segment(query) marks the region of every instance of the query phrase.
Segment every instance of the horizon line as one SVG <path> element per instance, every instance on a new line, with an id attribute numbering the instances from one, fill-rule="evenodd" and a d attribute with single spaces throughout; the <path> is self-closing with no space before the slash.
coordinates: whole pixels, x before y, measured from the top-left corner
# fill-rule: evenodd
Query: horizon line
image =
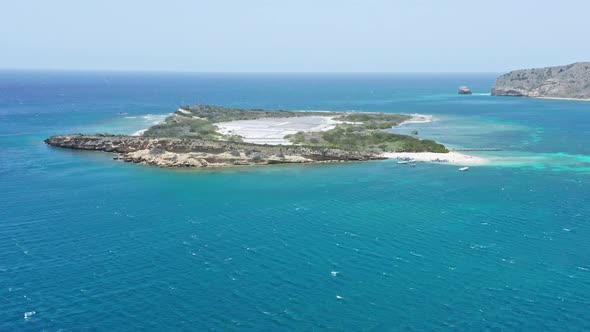
<path id="1" fill-rule="evenodd" d="M 133 73 L 156 74 L 260 74 L 265 75 L 288 74 L 299 74 L 303 75 L 318 74 L 333 74 L 337 75 L 348 74 L 371 74 L 376 75 L 381 74 L 385 75 L 400 74 L 501 74 L 506 72 L 494 71 L 417 71 L 195 71 L 189 70 L 185 71 L 179 70 L 166 70 L 132 69 L 96 69 L 62 68 L 0 68 L 0 71 L 7 72 L 50 72 L 93 73 Z"/>

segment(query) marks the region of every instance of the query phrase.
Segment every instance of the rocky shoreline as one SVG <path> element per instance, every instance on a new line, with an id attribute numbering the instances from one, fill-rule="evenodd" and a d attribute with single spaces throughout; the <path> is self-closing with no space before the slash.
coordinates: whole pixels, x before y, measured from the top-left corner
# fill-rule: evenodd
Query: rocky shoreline
<path id="1" fill-rule="evenodd" d="M 154 138 L 135 136 L 62 135 L 49 137 L 44 142 L 50 146 L 73 149 L 99 151 L 115 153 L 114 159 L 130 162 L 162 167 L 224 167 L 238 165 L 262 165 L 292 163 L 321 163 L 378 160 L 387 158 L 374 153 L 315 147 L 297 146 L 264 145 L 235 142 L 177 138 Z"/>

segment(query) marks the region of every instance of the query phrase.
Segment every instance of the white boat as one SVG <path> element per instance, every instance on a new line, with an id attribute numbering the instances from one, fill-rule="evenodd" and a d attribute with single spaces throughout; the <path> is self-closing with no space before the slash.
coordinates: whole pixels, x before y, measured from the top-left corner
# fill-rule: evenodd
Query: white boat
<path id="1" fill-rule="evenodd" d="M 397 164 L 408 164 L 409 162 L 405 160 L 401 161 L 398 161 Z"/>
<path id="2" fill-rule="evenodd" d="M 458 169 L 460 170 L 458 171 L 463 171 L 461 172 L 469 170 L 469 167 L 463 167 Z"/>

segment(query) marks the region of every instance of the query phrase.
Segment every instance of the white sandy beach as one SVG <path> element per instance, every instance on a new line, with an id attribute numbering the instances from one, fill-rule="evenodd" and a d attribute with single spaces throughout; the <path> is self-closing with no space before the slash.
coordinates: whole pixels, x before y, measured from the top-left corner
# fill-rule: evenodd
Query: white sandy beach
<path id="1" fill-rule="evenodd" d="M 438 162 L 445 161 L 448 163 L 458 165 L 464 165 L 468 166 L 473 165 L 483 165 L 489 163 L 487 159 L 479 157 L 467 155 L 462 153 L 456 152 L 443 153 L 421 152 L 387 152 L 382 154 L 382 156 L 388 158 L 392 159 L 403 158 L 409 158 L 413 159 L 417 161 L 428 162 Z"/>
<path id="2" fill-rule="evenodd" d="M 264 118 L 253 120 L 245 120 L 216 123 L 220 133 L 225 134 L 233 134 L 242 136 L 245 142 L 260 144 L 280 144 L 287 145 L 292 143 L 283 137 L 287 135 L 296 133 L 300 131 L 308 132 L 312 132 L 324 131 L 332 129 L 338 124 L 344 122 L 334 120 L 335 116 L 301 116 L 303 117 L 281 118 Z"/>
<path id="3" fill-rule="evenodd" d="M 245 142 L 260 144 L 279 144 L 288 145 L 292 143 L 283 137 L 287 135 L 296 133 L 300 131 L 311 132 L 326 131 L 335 128 L 336 125 L 348 122 L 334 120 L 340 115 L 334 116 L 316 116 L 307 116 L 287 118 L 264 118 L 253 120 L 246 120 L 225 122 L 217 123 L 218 131 L 223 134 L 233 134 L 242 136 Z M 410 123 L 426 123 L 433 122 L 433 117 L 429 115 L 416 114 L 412 114 L 412 118 L 399 125 Z"/>

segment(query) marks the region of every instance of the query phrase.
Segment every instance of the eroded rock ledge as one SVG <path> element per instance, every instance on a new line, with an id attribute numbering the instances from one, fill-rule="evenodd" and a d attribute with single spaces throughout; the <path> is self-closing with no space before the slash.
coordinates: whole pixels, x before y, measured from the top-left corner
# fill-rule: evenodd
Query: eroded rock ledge
<path id="1" fill-rule="evenodd" d="M 348 151 L 336 149 L 296 146 L 261 145 L 255 144 L 175 138 L 157 138 L 122 136 L 61 135 L 48 138 L 44 142 L 51 146 L 74 149 L 101 151 L 116 153 L 115 159 L 127 162 L 139 163 L 162 167 L 219 167 L 237 165 L 260 165 L 290 163 L 335 162 L 374 160 L 385 158 L 376 154 L 366 152 Z"/>

